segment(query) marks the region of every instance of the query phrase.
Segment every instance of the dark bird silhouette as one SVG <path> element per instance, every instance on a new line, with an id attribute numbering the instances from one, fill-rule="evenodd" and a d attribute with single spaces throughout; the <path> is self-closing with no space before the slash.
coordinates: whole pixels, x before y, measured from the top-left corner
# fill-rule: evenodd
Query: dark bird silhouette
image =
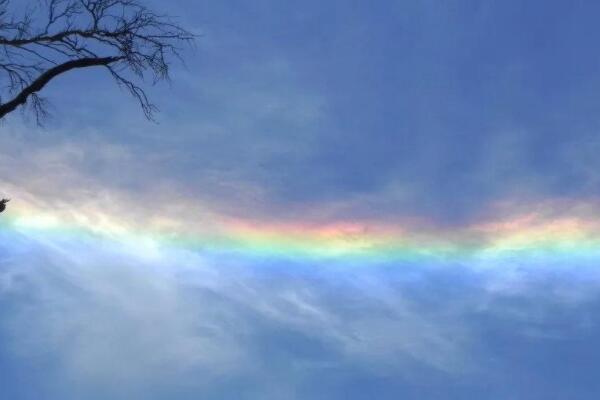
<path id="1" fill-rule="evenodd" d="M 10 201 L 10 199 L 4 199 L 0 200 L 0 213 L 4 211 L 6 207 L 6 203 Z"/>

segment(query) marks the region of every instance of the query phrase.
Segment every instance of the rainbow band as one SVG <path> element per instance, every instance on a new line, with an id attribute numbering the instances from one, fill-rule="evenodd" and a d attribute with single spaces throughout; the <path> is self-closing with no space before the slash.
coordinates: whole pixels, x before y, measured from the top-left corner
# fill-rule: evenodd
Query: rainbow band
<path id="1" fill-rule="evenodd" d="M 545 218 L 535 213 L 452 229 L 419 229 L 414 226 L 390 226 L 374 223 L 300 224 L 287 223 L 273 224 L 240 220 L 223 220 L 218 233 L 194 231 L 188 222 L 178 221 L 180 229 L 166 229 L 155 226 L 134 226 L 102 214 L 99 223 L 84 215 L 75 213 L 76 218 L 68 218 L 47 213 L 26 213 L 0 214 L 0 231 L 15 232 L 23 235 L 67 238 L 71 240 L 100 239 L 139 247 L 180 248 L 203 252 L 265 258 L 310 259 L 314 260 L 339 259 L 360 262 L 385 262 L 438 263 L 442 262 L 473 263 L 492 265 L 513 261 L 533 263 L 565 263 L 572 262 L 597 264 L 600 260 L 600 219 L 580 216 Z"/>

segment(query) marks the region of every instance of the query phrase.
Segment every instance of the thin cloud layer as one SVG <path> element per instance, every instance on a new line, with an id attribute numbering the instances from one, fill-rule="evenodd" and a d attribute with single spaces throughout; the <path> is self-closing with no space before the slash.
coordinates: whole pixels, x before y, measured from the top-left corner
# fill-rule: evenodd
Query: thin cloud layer
<path id="1" fill-rule="evenodd" d="M 584 281 L 567 272 L 560 277 L 528 272 L 506 276 L 503 284 L 496 274 L 473 273 L 466 270 L 426 271 L 401 265 L 376 267 L 354 272 L 325 265 L 249 265 L 239 261 L 211 259 L 197 253 L 178 250 L 138 256 L 121 248 L 99 247 L 97 242 L 54 243 L 25 237 L 3 249 L 0 301 L 6 311 L 1 314 L 4 362 L 13 357 L 26 364 L 50 361 L 55 367 L 46 379 L 61 383 L 54 393 L 85 391 L 104 386 L 102 393 L 120 398 L 126 393 L 144 393 L 155 389 L 173 393 L 186 388 L 199 395 L 225 389 L 230 381 L 240 390 L 256 390 L 256 395 L 269 395 L 270 390 L 291 398 L 317 382 L 325 374 L 342 374 L 344 383 L 358 375 L 372 379 L 400 379 L 407 388 L 421 386 L 426 376 L 437 376 L 445 382 L 480 382 L 493 385 L 496 378 L 508 379 L 509 358 L 496 350 L 494 341 L 535 340 L 551 347 L 576 335 L 589 336 L 599 328 L 591 318 L 598 300 L 599 282 Z M 465 384 L 464 390 L 477 390 L 478 384 Z M 18 251 L 27 245 L 29 252 Z"/>
<path id="2" fill-rule="evenodd" d="M 195 199 L 160 197 L 159 193 L 129 192 L 107 184 L 73 163 L 73 154 L 86 154 L 86 147 L 48 147 L 32 160 L 31 170 L 22 170 L 3 185 L 19 198 L 11 212 L 31 216 L 31 224 L 2 230 L 0 301 L 5 311 L 0 318 L 3 341 L 2 364 L 19 362 L 29 367 L 41 362 L 53 365 L 52 373 L 34 383 L 40 391 L 65 398 L 90 393 L 118 398 L 155 392 L 156 396 L 226 396 L 233 390 L 247 392 L 249 397 L 292 398 L 313 393 L 324 375 L 334 379 L 325 392 L 340 397 L 347 385 L 361 378 L 371 382 L 390 379 L 400 381 L 404 392 L 436 393 L 436 386 L 424 390 L 430 380 L 459 393 L 484 392 L 483 386 L 511 382 L 512 355 L 499 354 L 495 342 L 509 341 L 518 346 L 529 340 L 550 348 L 575 336 L 590 337 L 598 328 L 592 316 L 600 293 L 600 275 L 577 259 L 552 265 L 529 264 L 527 260 L 507 259 L 492 268 L 484 258 L 477 264 L 443 263 L 437 266 L 399 261 L 345 264 L 333 261 L 249 258 L 234 253 L 228 256 L 185 247 L 170 247 L 143 240 L 123 241 L 123 232 L 141 235 L 145 228 L 198 235 L 220 230 L 224 235 L 232 233 L 219 209 Z M 511 201 L 496 209 L 516 212 L 519 217 L 479 224 L 468 233 L 484 240 L 508 235 L 518 247 L 520 231 L 547 237 L 582 232 L 596 232 L 592 218 L 598 212 L 593 203 L 549 202 L 533 207 Z M 320 232 L 322 240 L 337 234 L 351 238 L 364 232 L 349 225 L 330 225 Z M 69 225 L 87 228 L 92 234 L 65 235 L 44 229 Z M 36 158 L 55 176 L 52 183 L 26 178 L 37 173 Z M 73 182 L 83 183 L 88 191 L 69 190 Z M 5 166 L 16 163 L 7 154 Z M 564 211 L 578 218 L 565 220 Z M 365 392 L 357 391 L 354 398 L 364 398 Z M 148 209 L 152 199 L 159 205 Z M 532 371 L 521 371 L 534 379 Z M 296 235 L 289 228 L 284 235 Z"/>

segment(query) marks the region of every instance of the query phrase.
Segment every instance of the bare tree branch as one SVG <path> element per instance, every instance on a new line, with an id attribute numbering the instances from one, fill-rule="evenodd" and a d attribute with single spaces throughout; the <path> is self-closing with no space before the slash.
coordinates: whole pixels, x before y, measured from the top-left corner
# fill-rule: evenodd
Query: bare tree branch
<path id="1" fill-rule="evenodd" d="M 0 118 L 13 111 L 19 106 L 25 104 L 28 98 L 38 92 L 55 77 L 71 70 L 78 68 L 84 68 L 94 66 L 106 66 L 112 63 L 119 61 L 120 57 L 104 57 L 102 58 L 81 58 L 63 63 L 47 70 L 27 86 L 22 89 L 13 99 L 0 105 Z"/>
<path id="2" fill-rule="evenodd" d="M 139 0 L 36 0 L 20 14 L 14 10 L 9 0 L 0 0 L 0 120 L 20 106 L 29 104 L 38 120 L 46 114 L 45 102 L 38 93 L 54 78 L 74 69 L 104 66 L 119 86 L 127 90 L 138 102 L 147 118 L 151 119 L 156 108 L 150 101 L 143 88 L 143 82 L 148 78 L 152 83 L 169 79 L 171 59 L 180 59 L 181 46 L 192 42 L 196 38 L 193 34 L 182 28 L 169 17 L 155 13 L 141 4 Z"/>

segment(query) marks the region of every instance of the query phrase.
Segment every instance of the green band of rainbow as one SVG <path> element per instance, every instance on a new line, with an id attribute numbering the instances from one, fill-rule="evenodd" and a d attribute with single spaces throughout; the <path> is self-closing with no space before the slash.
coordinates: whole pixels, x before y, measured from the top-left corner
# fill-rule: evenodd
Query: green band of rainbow
<path id="1" fill-rule="evenodd" d="M 19 210 L 18 214 L 3 214 L 0 223 L 0 230 L 28 235 L 44 235 L 78 240 L 83 238 L 109 240 L 141 247 L 183 248 L 198 251 L 265 258 L 322 259 L 345 259 L 363 262 L 387 262 L 391 261 L 422 262 L 449 262 L 493 264 L 515 260 L 540 263 L 573 261 L 592 263 L 600 262 L 600 219 L 590 215 L 556 216 L 548 217 L 538 213 L 530 213 L 461 227 L 424 229 L 416 224 L 390 225 L 374 222 L 299 223 L 295 222 L 269 223 L 238 219 L 223 219 L 216 231 L 196 229 L 193 221 L 176 221 L 168 230 L 158 224 L 139 225 L 128 224 L 105 213 L 95 220 L 77 213 L 75 218 L 54 215 L 50 213 Z"/>

